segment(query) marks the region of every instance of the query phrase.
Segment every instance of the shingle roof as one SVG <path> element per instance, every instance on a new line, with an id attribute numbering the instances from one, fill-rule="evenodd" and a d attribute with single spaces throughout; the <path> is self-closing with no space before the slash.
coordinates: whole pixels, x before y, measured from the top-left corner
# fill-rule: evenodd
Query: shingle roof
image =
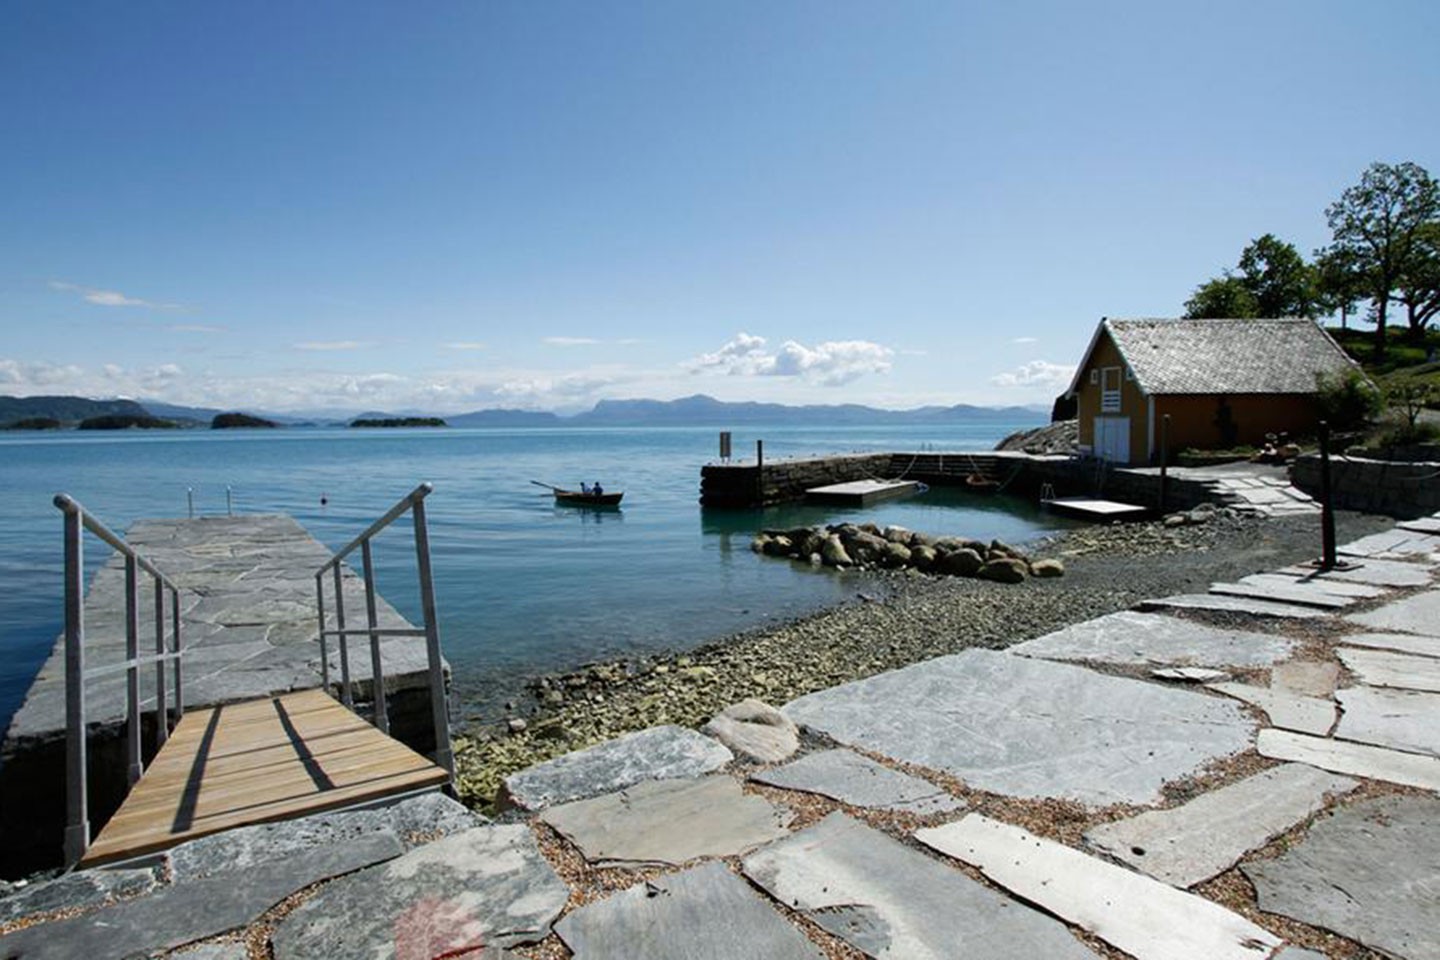
<path id="1" fill-rule="evenodd" d="M 1274 319 L 1107 319 L 1103 323 L 1143 390 L 1149 394 L 1275 394 L 1312 393 L 1316 388 L 1316 374 L 1348 371 L 1357 366 L 1320 326 L 1305 317 Z"/>

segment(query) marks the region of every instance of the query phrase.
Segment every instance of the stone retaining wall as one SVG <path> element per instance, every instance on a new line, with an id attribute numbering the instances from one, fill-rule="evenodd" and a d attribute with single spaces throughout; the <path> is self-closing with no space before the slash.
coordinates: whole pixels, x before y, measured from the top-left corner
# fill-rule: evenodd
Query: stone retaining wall
<path id="1" fill-rule="evenodd" d="M 1331 458 L 1332 501 L 1336 507 L 1409 519 L 1440 511 L 1440 463 L 1431 461 L 1403 462 L 1347 457 Z M 1297 459 L 1291 469 L 1291 481 L 1296 487 L 1317 498 L 1320 494 L 1320 458 L 1316 455 L 1306 455 Z"/>
<path id="2" fill-rule="evenodd" d="M 768 462 L 758 469 L 755 465 L 704 465 L 701 474 L 701 504 L 710 507 L 750 507 L 770 505 L 803 499 L 806 489 L 833 484 L 889 475 L 893 454 L 885 453 Z"/>

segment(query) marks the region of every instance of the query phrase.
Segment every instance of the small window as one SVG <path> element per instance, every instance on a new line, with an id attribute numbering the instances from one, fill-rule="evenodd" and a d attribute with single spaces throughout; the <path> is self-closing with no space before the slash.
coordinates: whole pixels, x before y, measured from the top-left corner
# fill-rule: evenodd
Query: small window
<path id="1" fill-rule="evenodd" d="M 1090 384 L 1095 385 L 1099 383 L 1099 373 L 1098 369 L 1092 369 L 1090 372 Z"/>

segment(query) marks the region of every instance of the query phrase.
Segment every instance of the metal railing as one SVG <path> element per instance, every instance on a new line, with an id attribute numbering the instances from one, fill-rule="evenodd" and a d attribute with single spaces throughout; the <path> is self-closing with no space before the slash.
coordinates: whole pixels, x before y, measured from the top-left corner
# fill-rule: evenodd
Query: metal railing
<path id="1" fill-rule="evenodd" d="M 448 702 L 436 612 L 424 499 L 434 490 L 430 483 L 422 483 L 400 500 L 389 511 L 327 561 L 315 574 L 322 680 L 327 693 L 331 688 L 327 637 L 338 638 L 341 703 L 354 710 L 354 699 L 350 670 L 348 639 L 352 634 L 369 637 L 372 685 L 374 725 L 388 734 L 389 724 L 380 642 L 381 636 L 424 636 L 427 648 L 429 688 L 436 748 L 435 761 L 454 778 L 454 761 L 449 729 Z M 374 537 L 407 512 L 412 514 L 423 623 L 421 628 L 382 628 L 378 626 L 377 599 L 371 543 Z M 360 549 L 366 604 L 366 626 L 358 628 L 347 628 L 343 589 L 343 559 Z M 334 628 L 327 628 L 325 577 L 328 571 L 332 575 L 334 599 Z"/>
<path id="2" fill-rule="evenodd" d="M 56 495 L 53 502 L 64 514 L 64 558 L 67 817 L 63 848 L 67 867 L 76 864 L 89 846 L 87 730 L 85 683 L 88 678 L 124 670 L 127 678 L 125 731 L 128 784 L 133 785 L 142 775 L 140 668 L 153 664 L 156 670 L 155 750 L 165 743 L 170 728 L 165 671 L 166 660 L 173 664 L 175 722 L 183 715 L 182 645 L 178 588 L 157 567 L 65 493 Z M 126 650 L 125 660 L 86 671 L 85 658 L 83 532 L 87 530 L 124 557 Z M 150 575 L 154 586 L 155 653 L 140 655 L 139 644 L 140 570 Z M 173 650 L 166 650 L 165 591 L 169 592 Z"/>

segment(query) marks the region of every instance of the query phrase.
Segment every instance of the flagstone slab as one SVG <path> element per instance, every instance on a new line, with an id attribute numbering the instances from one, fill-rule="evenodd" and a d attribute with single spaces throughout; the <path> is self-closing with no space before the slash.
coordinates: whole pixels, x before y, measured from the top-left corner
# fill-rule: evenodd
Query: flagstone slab
<path id="1" fill-rule="evenodd" d="M 1206 683 L 1222 681 L 1228 679 L 1230 674 L 1225 671 L 1210 668 L 1194 667 L 1165 667 L 1151 670 L 1149 675 L 1158 679 L 1190 683 Z"/>
<path id="2" fill-rule="evenodd" d="M 1299 576 L 1282 573 L 1264 573 L 1244 576 L 1239 579 L 1238 583 L 1252 586 L 1298 588 L 1344 598 L 1365 599 L 1380 597 L 1389 592 L 1385 587 L 1368 584 L 1331 579 L 1318 576 Z"/>
<path id="3" fill-rule="evenodd" d="M 1440 756 L 1440 694 L 1362 686 L 1338 691 L 1337 697 L 1343 709 L 1340 723 L 1335 732 L 1335 737 L 1388 747 L 1394 749 Z"/>
<path id="4" fill-rule="evenodd" d="M 735 759 L 730 750 L 710 737 L 679 726 L 666 725 L 651 728 L 627 735 L 532 766 L 504 779 L 505 791 L 512 802 L 526 810 L 541 810 L 551 805 L 613 792 L 647 780 L 692 778 L 717 770 Z"/>
<path id="5" fill-rule="evenodd" d="M 1256 598 L 1272 601 L 1318 607 L 1324 609 L 1339 609 L 1352 605 L 1356 598 L 1336 595 L 1320 588 L 1299 583 L 1282 584 L 1260 583 L 1236 583 L 1218 582 L 1210 584 L 1209 593 L 1220 595 Z"/>
<path id="6" fill-rule="evenodd" d="M 1440 549 L 1440 536 L 1397 528 L 1367 536 L 1336 548 L 1339 554 L 1390 559 L 1400 557 L 1423 557 Z"/>
<path id="7" fill-rule="evenodd" d="M 1331 698 L 1338 681 L 1340 669 L 1338 664 L 1332 661 L 1297 660 L 1275 665 L 1271 672 L 1270 687 L 1277 691 L 1309 697 Z"/>
<path id="8" fill-rule="evenodd" d="M 1327 797 L 1345 793 L 1357 786 L 1357 781 L 1302 764 L 1285 764 L 1201 795 L 1177 808 L 1144 812 L 1134 817 L 1096 827 L 1085 834 L 1087 844 L 1153 877 L 1180 888 L 1189 888 L 1230 868 L 1242 857 L 1324 807 Z"/>
<path id="9" fill-rule="evenodd" d="M 1099 617 L 1008 648 L 1011 654 L 1053 660 L 1112 663 L 1130 665 L 1265 666 L 1289 656 L 1293 643 L 1285 638 L 1256 633 L 1222 629 L 1174 617 L 1129 611 Z"/>
<path id="10" fill-rule="evenodd" d="M 1325 954 L 1310 950 L 1291 946 L 1287 946 L 1275 955 L 1274 960 L 1328 960 Z"/>
<path id="11" fill-rule="evenodd" d="M 1404 632 L 1432 636 L 1440 636 L 1440 590 L 1429 590 L 1404 599 L 1392 602 L 1371 611 L 1346 617 L 1348 621 L 1374 630 Z"/>
<path id="12" fill-rule="evenodd" d="M 980 869 L 986 877 L 1024 899 L 1088 931 L 1139 960 L 1266 960 L 1283 942 L 1268 931 L 1213 902 L 982 815 L 972 813 L 956 823 L 915 831 L 916 838 L 931 848 Z"/>
<path id="13" fill-rule="evenodd" d="M 590 863 L 602 866 L 630 866 L 650 864 L 680 864 L 699 857 L 735 855 L 785 835 L 793 813 L 758 796 L 744 794 L 738 781 L 723 774 L 692 780 L 647 781 L 616 793 L 548 808 L 540 817 L 573 843 Z"/>
<path id="14" fill-rule="evenodd" d="M 1244 614 L 1259 617 L 1299 619 L 1312 619 L 1327 615 L 1325 611 L 1317 608 L 1252 597 L 1239 597 L 1214 594 L 1180 594 L 1162 598 L 1145 600 L 1136 607 L 1141 610 L 1197 610 Z"/>
<path id="15" fill-rule="evenodd" d="M 483 947 L 510 946 L 542 940 L 568 900 L 569 890 L 544 857 L 531 831 L 524 825 L 480 826 L 416 848 L 398 858 L 333 882 L 284 918 L 272 934 L 275 960 L 296 960 L 300 958 L 445 956 Z"/>
<path id="16" fill-rule="evenodd" d="M 707 863 L 684 871 L 655 878 L 569 912 L 554 928 L 576 960 L 728 960 L 751 957 L 778 960 L 823 960 L 823 953 L 792 924 L 759 898 L 744 881 L 718 863 Z"/>
<path id="17" fill-rule="evenodd" d="M 1440 637 L 1429 637 L 1397 633 L 1367 633 L 1344 636 L 1343 641 L 1345 645 L 1355 647 L 1380 648 L 1413 655 L 1440 659 Z"/>
<path id="18" fill-rule="evenodd" d="M 841 813 L 832 813 L 815 825 L 748 855 L 743 862 L 743 873 L 780 902 L 804 914 L 828 932 L 870 957 L 882 960 L 1010 960 L 1019 956 L 1060 960 L 1094 960 L 1095 955 L 1060 922 L 992 890 L 961 872 Z"/>
<path id="19" fill-rule="evenodd" d="M 1434 535 L 1440 534 L 1440 517 L 1430 516 L 1402 522 L 1397 525 L 1403 530 Z"/>
<path id="20" fill-rule="evenodd" d="M 305 854 L 257 866 L 245 873 L 243 883 L 228 874 L 172 886 L 71 919 L 35 925 L 0 938 L 0 955 L 10 960 L 72 960 L 147 956 L 244 927 L 282 900 L 306 886 L 400 855 L 404 849 L 393 834 L 371 834 L 348 844 L 318 848 Z"/>
<path id="21" fill-rule="evenodd" d="M 1304 763 L 1337 773 L 1440 791 L 1440 758 L 1348 741 L 1316 737 L 1284 730 L 1264 729 L 1257 737 L 1256 748 L 1260 755 L 1274 759 Z"/>
<path id="22" fill-rule="evenodd" d="M 102 906 L 114 900 L 132 897 L 151 892 L 157 885 L 155 870 L 148 868 L 128 869 L 97 869 L 72 872 L 47 881 L 31 883 L 0 898 L 0 925 L 44 913 L 85 909 Z"/>
<path id="23" fill-rule="evenodd" d="M 1163 782 L 1185 776 L 1212 760 L 1247 749 L 1254 727 L 1235 703 L 1177 687 L 1106 675 L 1086 668 L 985 650 L 967 650 L 801 697 L 784 708 L 794 720 L 845 745 L 956 776 L 975 788 L 1018 797 L 1063 797 L 1093 804 L 1154 802 Z"/>
<path id="24" fill-rule="evenodd" d="M 1230 681 L 1206 685 L 1207 687 L 1255 706 L 1265 712 L 1272 726 L 1324 736 L 1329 733 L 1336 719 L 1336 707 L 1331 701 Z"/>
<path id="25" fill-rule="evenodd" d="M 1432 571 L 1424 565 L 1408 561 L 1346 558 L 1355 565 L 1348 568 L 1337 568 L 1319 573 L 1314 566 L 1298 565 L 1282 568 L 1278 573 L 1328 581 L 1350 582 L 1397 588 L 1424 586 L 1432 583 Z"/>
<path id="26" fill-rule="evenodd" d="M 751 774 L 750 780 L 772 786 L 822 795 L 851 806 L 911 813 L 921 815 L 950 812 L 964 808 L 967 804 L 928 781 L 892 769 L 847 749 L 831 749 L 809 754 L 784 766 Z"/>
<path id="27" fill-rule="evenodd" d="M 1341 646 L 1336 652 L 1344 665 L 1361 679 L 1364 684 L 1440 693 L 1440 660 L 1383 650 L 1346 647 Z"/>
<path id="28" fill-rule="evenodd" d="M 1242 870 L 1255 886 L 1259 908 L 1339 933 L 1374 949 L 1411 960 L 1440 957 L 1440 828 L 1440 801 L 1433 797 L 1404 796 L 1377 798 L 1337 809 L 1331 816 L 1318 820 L 1299 842 L 1274 859 L 1243 865 Z"/>

